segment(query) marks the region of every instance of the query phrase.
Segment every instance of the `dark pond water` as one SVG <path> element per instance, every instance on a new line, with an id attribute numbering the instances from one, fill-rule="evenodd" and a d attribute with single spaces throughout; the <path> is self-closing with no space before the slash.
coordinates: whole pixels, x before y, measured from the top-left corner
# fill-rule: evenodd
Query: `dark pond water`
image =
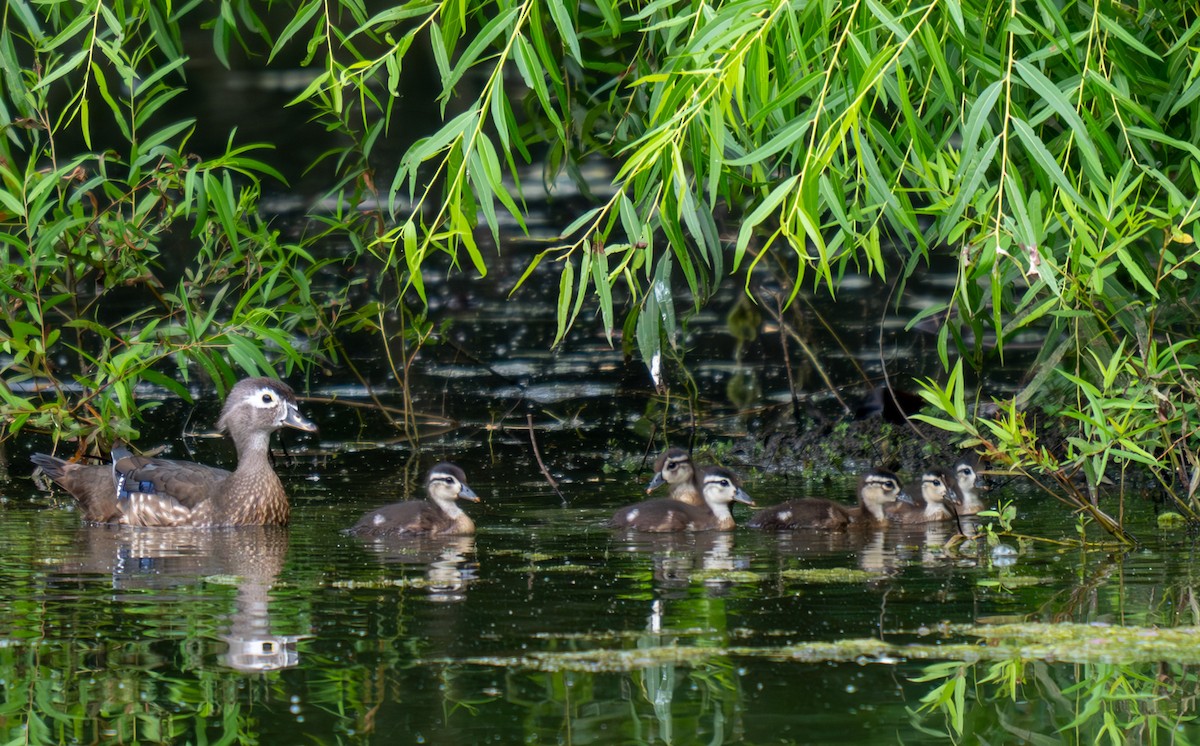
<path id="1" fill-rule="evenodd" d="M 1155 628 L 1197 624 L 1189 550 L 1168 545 L 1127 555 L 1040 545 L 1025 546 L 1013 565 L 993 562 L 987 548 L 946 553 L 947 527 L 888 531 L 860 537 L 767 535 L 750 531 L 673 537 L 613 534 L 601 525 L 617 507 L 643 497 L 647 441 L 635 431 L 653 394 L 643 372 L 593 334 L 579 333 L 560 352 L 545 353 L 551 308 L 534 302 L 511 306 L 473 296 L 461 310 L 440 307 L 469 358 L 447 345 L 424 353 L 413 382 L 417 409 L 454 420 L 415 448 L 371 415 L 324 399 L 364 397 L 344 380 L 314 381 L 304 409 L 322 428 L 317 438 L 288 437 L 278 463 L 294 502 L 293 525 L 285 531 L 164 531 L 81 526 L 61 493 L 53 498 L 35 489 L 23 460 L 37 439 L 15 445 L 4 493 L 0 564 L 0 735 L 6 743 L 784 743 L 947 742 L 945 716 L 912 714 L 941 681 L 917 681 L 932 662 L 974 659 L 958 646 L 985 642 L 959 625 L 1030 621 Z M 965 738 L 1089 741 L 1099 732 L 1094 722 L 1061 730 L 1087 708 L 1077 682 L 1112 681 L 1112 660 L 1088 660 L 1050 651 L 1026 658 L 1025 684 L 1015 698 L 983 679 L 992 663 L 981 663 L 965 700 Z M 466 507 L 480 528 L 475 537 L 373 544 L 340 534 L 369 508 L 419 494 L 423 469 L 443 458 L 460 463 L 483 502 Z M 719 304 L 695 325 L 690 341 L 712 351 L 698 367 L 699 385 L 713 417 L 702 438 L 719 456 L 721 445 L 756 427 L 787 390 L 766 346 L 741 361 L 761 383 L 763 406 L 740 418 L 721 400 L 731 363 Z M 194 408 L 168 402 L 146 426 L 146 443 L 166 442 L 172 456 L 229 464 L 229 444 L 193 435 L 215 419 L 218 403 L 204 400 Z M 826 485 L 797 474 L 761 474 L 743 464 L 748 490 L 762 506 L 807 493 L 850 499 L 851 475 Z M 1074 530 L 1056 503 L 1007 485 L 991 496 L 1018 502 L 1020 529 L 1058 539 Z M 1186 659 L 1130 659 L 1123 675 L 1196 687 Z M 1182 696 L 1160 692 L 1146 707 L 1174 723 Z M 526 414 L 562 497 L 547 485 L 532 454 Z M 1126 720 L 1139 712 L 1118 702 L 1105 704 Z M 1194 741 L 1198 729 L 1184 724 L 1174 736 Z M 919 341 L 896 356 L 920 358 Z"/>
<path id="2" fill-rule="evenodd" d="M 674 537 L 617 535 L 601 526 L 616 508 L 642 498 L 653 423 L 671 422 L 675 443 L 687 435 L 683 407 L 657 399 L 644 369 L 607 345 L 594 322 L 585 318 L 560 350 L 550 352 L 557 280 L 546 266 L 510 304 L 504 296 L 524 267 L 523 249 L 508 246 L 484 284 L 427 277 L 433 321 L 451 321 L 446 341 L 423 352 L 410 383 L 427 432 L 417 447 L 373 412 L 328 400 L 369 401 L 347 376 L 291 382 L 312 396 L 303 409 L 322 429 L 316 438 L 288 437 L 278 463 L 293 500 L 293 525 L 285 531 L 161 531 L 81 526 L 61 492 L 50 498 L 29 480 L 28 452 L 50 446 L 35 437 L 9 445 L 8 476 L 0 485 L 0 743 L 512 744 L 946 743 L 952 730 L 943 714 L 913 714 L 943 680 L 920 680 L 931 664 L 981 660 L 963 673 L 962 742 L 1093 742 L 1109 727 L 1132 740 L 1200 741 L 1190 718 L 1196 690 L 1196 646 L 1149 654 L 1096 644 L 1097 654 L 1050 646 L 1006 657 L 970 626 L 1024 621 L 1084 625 L 1098 638 L 1111 629 L 1189 629 L 1200 622 L 1194 553 L 1187 539 L 1157 535 L 1146 518 L 1135 526 L 1151 547 L 1128 554 L 1037 544 L 1022 545 L 1014 564 L 992 560 L 989 549 L 946 551 L 947 528 L 886 531 L 858 538 L 766 535 L 749 531 Z M 775 327 L 767 321 L 758 340 L 739 348 L 723 322 L 740 298 L 734 290 L 689 320 L 683 335 L 703 405 L 698 441 L 742 470 L 760 506 L 812 493 L 849 499 L 853 473 L 825 484 L 804 475 L 759 472 L 747 442 L 790 407 Z M 835 308 L 813 299 L 835 322 L 845 353 L 809 318 L 824 363 L 838 385 L 887 370 L 897 379 L 937 373 L 932 340 L 903 332 L 904 322 L 954 281 L 935 272 L 915 279 L 898 309 L 878 282 L 848 277 Z M 466 507 L 480 528 L 474 538 L 365 543 L 339 533 L 369 508 L 419 494 L 423 470 L 445 458 L 461 464 L 483 503 Z M 196 436 L 216 419 L 217 403 L 206 399 L 194 408 L 168 402 L 144 427 L 142 446 L 166 443 L 169 456 L 230 465 L 228 443 Z M 1074 534 L 1070 518 L 1050 499 L 1005 485 L 992 498 L 1017 501 L 1019 530 L 1055 539 Z M 278 133 L 288 126 L 255 110 L 261 95 L 229 107 L 227 92 L 213 83 L 211 108 Z M 373 340 L 363 340 L 365 370 L 386 403 L 401 402 Z M 982 383 L 993 394 L 1016 379 L 1013 370 L 996 364 Z M 532 453 L 529 424 L 561 495 L 548 486 Z M 1005 660 L 1023 660 L 1018 690 L 1004 690 Z M 750 381 L 748 401 L 730 402 L 731 381 Z M 827 406 L 831 394 L 814 384 L 806 394 L 815 407 Z"/>
<path id="3" fill-rule="evenodd" d="M 1180 619 L 1169 598 L 1191 564 L 1163 552 L 1123 558 L 1034 547 L 1010 567 L 941 552 L 945 529 L 894 530 L 859 539 L 734 533 L 671 537 L 614 535 L 599 525 L 615 507 L 638 497 L 639 473 L 601 474 L 563 482 L 567 506 L 541 484 L 527 457 L 501 444 L 496 462 L 468 466 L 483 503 L 472 511 L 481 529 L 475 537 L 371 544 L 337 533 L 366 509 L 402 495 L 403 454 L 352 453 L 286 470 L 297 508 L 289 531 L 161 531 L 80 526 L 73 512 L 50 507 L 21 480 L 10 486 L 0 539 L 6 550 L 0 558 L 0 685 L 5 693 L 4 740 L 42 742 L 483 743 L 770 743 L 941 742 L 942 720 L 933 716 L 920 731 L 910 713 L 933 685 L 914 681 L 929 661 L 822 646 L 844 639 L 937 645 L 968 639 L 945 626 L 1010 619 L 1149 625 L 1195 624 L 1190 612 Z M 997 712 L 980 704 L 971 713 L 981 731 L 1000 728 L 1005 714 L 1051 736 L 1056 722 L 1045 704 L 1023 701 Z M 761 503 L 793 492 L 777 480 L 751 486 Z M 1045 666 L 1066 688 L 1079 666 Z"/>

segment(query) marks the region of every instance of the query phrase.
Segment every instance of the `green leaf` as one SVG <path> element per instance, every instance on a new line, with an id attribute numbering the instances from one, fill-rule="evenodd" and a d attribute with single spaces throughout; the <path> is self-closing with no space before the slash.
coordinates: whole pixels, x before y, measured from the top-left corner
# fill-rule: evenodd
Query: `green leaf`
<path id="1" fill-rule="evenodd" d="M 570 13 L 562 0 L 548 0 L 547 4 L 552 19 L 556 28 L 574 59 L 581 62 L 584 58 L 580 50 L 579 43 Z"/>
<path id="2" fill-rule="evenodd" d="M 312 18 L 325 5 L 319 0 L 311 0 L 303 4 L 276 38 L 267 59 L 268 63 L 272 62 L 278 53 Z"/>
<path id="3" fill-rule="evenodd" d="M 1104 171 L 1096 148 L 1085 125 L 1079 115 L 1057 86 L 1038 70 L 1022 61 L 1016 60 L 1014 65 L 1020 76 L 1041 98 L 1049 106 L 1067 123 L 1074 136 L 1076 146 L 1079 147 L 1089 178 L 1096 180 L 1104 180 Z"/>
<path id="4" fill-rule="evenodd" d="M 494 39 L 509 28 L 519 12 L 520 7 L 514 6 L 492 18 L 475 36 L 459 58 L 453 69 L 442 76 L 443 91 L 453 91 L 457 86 L 461 78 L 473 66 L 484 49 L 488 47 Z"/>
<path id="5" fill-rule="evenodd" d="M 557 332 L 552 346 L 556 348 L 561 341 L 568 327 L 568 317 L 574 286 L 574 266 L 569 258 L 563 262 L 563 268 L 560 274 L 560 284 L 557 305 Z"/>
<path id="6" fill-rule="evenodd" d="M 1144 45 L 1125 29 L 1121 24 L 1110 19 L 1101 12 L 1097 14 L 1097 18 L 1106 31 L 1115 36 L 1129 46 L 1143 54 L 1156 60 L 1161 60 L 1161 57 L 1149 48 Z"/>
<path id="7" fill-rule="evenodd" d="M 735 247 L 733 271 L 737 271 L 748 247 L 754 228 L 770 217 L 783 201 L 792 194 L 800 178 L 798 174 L 792 176 L 776 185 L 768 194 L 742 222 Z"/>
<path id="8" fill-rule="evenodd" d="M 1014 130 L 1030 155 L 1042 170 L 1068 198 L 1081 207 L 1090 210 L 1090 204 L 1086 202 L 1069 181 L 1059 165 L 1044 144 L 1028 124 L 1019 118 L 1013 117 L 1010 121 Z"/>

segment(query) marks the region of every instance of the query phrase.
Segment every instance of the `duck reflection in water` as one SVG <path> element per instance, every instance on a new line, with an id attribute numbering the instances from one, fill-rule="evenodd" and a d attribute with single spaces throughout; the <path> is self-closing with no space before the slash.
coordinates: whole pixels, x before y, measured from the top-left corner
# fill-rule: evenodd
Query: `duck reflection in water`
<path id="1" fill-rule="evenodd" d="M 616 551 L 650 555 L 653 582 L 655 589 L 663 593 L 663 597 L 686 597 L 693 583 L 701 581 L 710 595 L 721 595 L 733 585 L 731 574 L 749 569 L 751 562 L 748 554 L 735 552 L 734 534 L 719 532 L 698 533 L 632 533 L 614 538 Z"/>
<path id="2" fill-rule="evenodd" d="M 288 531 L 278 526 L 233 527 L 210 531 L 94 525 L 80 527 L 76 534 L 74 558 L 60 567 L 59 579 L 67 581 L 98 574 L 110 574 L 116 600 L 145 604 L 147 591 L 158 592 L 159 600 L 194 602 L 169 604 L 179 614 L 204 613 L 210 603 L 196 604 L 197 594 L 185 591 L 187 586 L 198 588 L 219 578 L 230 578 L 238 588 L 226 632 L 219 636 L 227 648 L 216 657 L 224 666 L 245 672 L 263 672 L 295 666 L 300 661 L 296 642 L 308 636 L 273 634 L 269 594 L 284 564 L 288 549 Z M 163 593 L 178 588 L 180 593 Z"/>
<path id="3" fill-rule="evenodd" d="M 420 582 L 414 584 L 428 589 L 430 601 L 455 602 L 465 600 L 467 588 L 478 579 L 478 563 L 475 558 L 476 552 L 474 536 L 397 534 L 381 538 L 364 539 L 363 546 L 383 564 L 411 567 L 424 567 L 424 576 Z"/>

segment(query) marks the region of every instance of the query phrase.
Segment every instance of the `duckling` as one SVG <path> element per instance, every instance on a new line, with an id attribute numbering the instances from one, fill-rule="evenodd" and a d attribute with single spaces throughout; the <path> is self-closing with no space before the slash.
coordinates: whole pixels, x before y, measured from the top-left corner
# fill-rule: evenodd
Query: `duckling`
<path id="1" fill-rule="evenodd" d="M 111 465 L 84 465 L 39 452 L 30 459 L 77 500 L 86 521 L 144 526 L 206 527 L 252 525 L 287 525 L 291 513 L 287 495 L 269 460 L 269 435 L 283 426 L 314 433 L 316 426 L 300 414 L 293 390 L 282 382 L 267 378 L 248 378 L 237 383 L 229 393 L 217 425 L 234 440 L 238 456 L 237 468 L 233 472 L 192 462 L 137 456 L 124 447 L 113 447 Z"/>
<path id="2" fill-rule="evenodd" d="M 956 479 L 954 485 L 957 491 L 961 505 L 958 509 L 959 515 L 974 515 L 988 508 L 983 502 L 980 493 L 986 489 L 978 472 L 975 459 L 971 458 L 964 458 L 955 463 L 953 469 Z"/>
<path id="3" fill-rule="evenodd" d="M 654 466 L 656 473 L 646 487 L 647 494 L 664 483 L 668 484 L 668 498 L 697 507 L 704 507 L 702 474 L 698 472 L 688 452 L 680 448 L 673 447 L 666 450 L 657 458 Z"/>
<path id="4" fill-rule="evenodd" d="M 883 469 L 871 469 L 860 478 L 857 490 L 859 501 L 856 507 L 849 507 L 833 501 L 821 498 L 803 498 L 789 501 L 759 512 L 752 517 L 747 525 L 753 528 L 778 531 L 804 529 L 813 529 L 835 531 L 852 527 L 879 526 L 889 523 L 885 508 L 898 501 L 911 502 L 894 473 Z"/>
<path id="5" fill-rule="evenodd" d="M 347 533 L 352 535 L 374 537 L 405 535 L 466 535 L 475 533 L 475 524 L 455 503 L 460 498 L 478 503 L 479 498 L 466 483 L 465 473 L 454 464 L 444 462 L 432 467 L 427 478 L 428 500 L 409 500 L 388 505 L 366 513 Z"/>
<path id="6" fill-rule="evenodd" d="M 959 502 L 952 477 L 943 469 L 931 469 L 922 474 L 919 490 L 921 498 L 913 504 L 897 503 L 888 510 L 889 517 L 895 522 L 905 524 L 919 524 L 946 521 L 954 518 L 956 508 L 951 504 Z"/>
<path id="7" fill-rule="evenodd" d="M 730 510 L 730 504 L 735 501 L 753 505 L 753 501 L 743 490 L 738 479 L 732 472 L 720 467 L 708 467 L 703 472 L 702 493 L 705 506 L 695 506 L 670 498 L 648 500 L 620 509 L 607 524 L 612 528 L 651 532 L 710 531 L 729 531 L 735 529 L 735 522 Z"/>
<path id="8" fill-rule="evenodd" d="M 810 528 L 831 531 L 844 530 L 855 521 L 851 513 L 852 508 L 824 498 L 801 498 L 788 501 L 755 513 L 747 523 L 750 528 L 779 531 Z"/>

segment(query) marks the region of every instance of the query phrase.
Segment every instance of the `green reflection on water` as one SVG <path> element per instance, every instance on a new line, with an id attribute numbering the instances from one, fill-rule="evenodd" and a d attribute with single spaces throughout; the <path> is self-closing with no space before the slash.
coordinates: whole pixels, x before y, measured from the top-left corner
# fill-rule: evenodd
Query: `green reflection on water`
<path id="1" fill-rule="evenodd" d="M 202 532 L 169 533 L 80 527 L 74 514 L 59 510 L 8 510 L 1 525 L 0 616 L 0 739 L 41 743 L 480 743 L 850 743 L 872 741 L 934 742 L 1019 732 L 1059 740 L 1061 729 L 1093 708 L 1097 718 L 1072 725 L 1075 741 L 1096 736 L 1107 712 L 1121 724 L 1149 711 L 1180 714 L 1194 689 L 1196 619 L 1186 613 L 1191 562 L 1172 553 L 1136 555 L 1119 562 L 1107 555 L 1029 554 L 1015 569 L 931 552 L 927 532 L 813 540 L 755 534 L 666 537 L 614 536 L 598 526 L 625 495 L 601 496 L 602 507 L 549 510 L 534 497 L 481 507 L 479 536 L 374 545 L 337 533 L 379 497 L 336 485 L 300 497 L 296 524 L 281 535 Z M 915 714 L 924 697 L 959 679 L 964 680 L 961 730 L 938 709 Z M 986 679 L 995 666 L 1023 669 L 1018 698 Z M 1151 682 L 1110 706 L 1094 694 L 1122 681 Z M 946 678 L 919 681 L 930 664 L 951 666 Z M 981 619 L 1040 619 L 1043 624 L 976 624 Z M 523 523 L 505 516 L 538 516 Z"/>

